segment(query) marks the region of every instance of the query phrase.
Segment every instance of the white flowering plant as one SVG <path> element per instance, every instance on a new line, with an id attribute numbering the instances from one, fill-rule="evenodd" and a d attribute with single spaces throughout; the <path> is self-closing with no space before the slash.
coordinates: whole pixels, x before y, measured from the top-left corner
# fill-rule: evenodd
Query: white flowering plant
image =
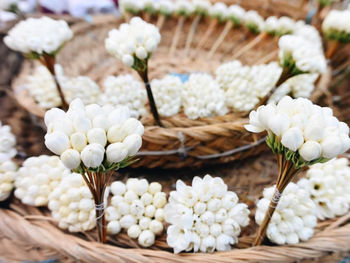
<path id="1" fill-rule="evenodd" d="M 162 190 L 162 186 L 156 182 L 149 183 L 146 179 L 129 178 L 125 184 L 120 181 L 116 181 L 111 184 L 111 191 L 113 195 L 111 202 L 111 206 L 107 207 L 106 212 L 106 218 L 109 222 L 107 226 L 107 230 L 109 234 L 114 235 L 119 233 L 123 229 L 127 230 L 127 235 L 131 238 L 138 239 L 139 244 L 144 247 L 149 247 L 154 244 L 156 236 L 162 233 L 163 229 L 164 213 L 164 207 L 167 202 L 166 194 Z"/>
<path id="2" fill-rule="evenodd" d="M 227 5 L 224 3 L 221 2 L 217 2 L 211 6 L 209 10 L 209 16 L 213 18 L 220 22 L 224 22 L 226 20 L 227 16 Z"/>
<path id="3" fill-rule="evenodd" d="M 194 13 L 203 17 L 208 15 L 209 10 L 211 6 L 211 3 L 209 1 L 205 0 L 192 0 L 194 7 Z"/>
<path id="4" fill-rule="evenodd" d="M 2 163 L 9 160 L 14 157 L 17 153 L 17 151 L 15 147 L 16 143 L 16 138 L 12 132 L 11 131 L 11 127 L 8 125 L 3 125 L 1 121 L 0 122 L 0 163 Z"/>
<path id="5" fill-rule="evenodd" d="M 0 163 L 0 201 L 3 201 L 7 199 L 10 195 L 14 187 L 14 182 L 15 182 L 17 166 L 13 161 L 9 159 Z"/>
<path id="6" fill-rule="evenodd" d="M 144 21 L 140 17 L 135 17 L 131 19 L 130 23 L 125 23 L 120 26 L 119 29 L 114 29 L 109 32 L 108 36 L 105 40 L 105 47 L 110 54 L 121 60 L 125 65 L 134 69 L 139 75 L 144 82 L 147 92 L 148 99 L 152 114 L 157 125 L 162 126 L 154 100 L 150 83 L 148 77 L 148 61 L 155 50 L 156 50 L 161 39 L 161 36 L 157 27 Z"/>
<path id="7" fill-rule="evenodd" d="M 237 243 L 241 228 L 249 224 L 249 211 L 246 204 L 238 203 L 238 197 L 234 192 L 228 191 L 227 186 L 221 178 L 207 175 L 203 178 L 193 177 L 192 186 L 188 186 L 179 179 L 176 184 L 176 190 L 170 193 L 169 201 L 164 209 L 165 215 L 165 219 L 170 225 L 167 230 L 167 244 L 174 249 L 174 253 L 179 253 L 182 251 L 204 252 L 223 251 L 231 250 L 231 246 Z"/>
<path id="8" fill-rule="evenodd" d="M 296 26 L 294 20 L 288 17 L 284 16 L 278 18 L 274 16 L 271 16 L 267 18 L 265 22 L 264 31 L 272 35 L 276 36 L 280 36 L 288 34 L 292 34 L 294 31 Z"/>
<path id="9" fill-rule="evenodd" d="M 261 32 L 263 30 L 265 22 L 263 18 L 255 11 L 253 10 L 249 10 L 251 11 L 247 11 L 245 15 L 244 20 L 245 25 L 252 33 L 257 34 Z"/>
<path id="10" fill-rule="evenodd" d="M 175 13 L 177 16 L 181 16 L 188 17 L 192 15 L 195 9 L 193 4 L 191 1 L 183 0 L 176 0 L 175 3 L 174 8 L 175 6 Z"/>
<path id="11" fill-rule="evenodd" d="M 98 225 L 100 242 L 105 242 L 106 234 L 104 224 L 104 193 L 107 185 L 114 171 L 127 166 L 136 161 L 134 157 L 142 145 L 142 136 L 144 129 L 143 125 L 136 118 L 130 118 L 130 113 L 127 107 L 115 107 L 108 105 L 102 107 L 96 104 L 92 104 L 85 106 L 79 98 L 71 102 L 67 112 L 54 108 L 46 112 L 44 121 L 47 127 L 47 133 L 45 136 L 45 144 L 49 150 L 59 156 L 65 166 L 73 171 L 82 175 L 92 194 L 96 205 L 96 218 L 99 223 Z"/>
<path id="12" fill-rule="evenodd" d="M 40 18 L 29 18 L 16 24 L 8 33 L 8 34 L 4 39 L 4 43 L 10 48 L 23 54 L 27 59 L 38 59 L 50 72 L 54 77 L 59 95 L 61 99 L 63 108 L 67 109 L 68 105 L 62 90 L 56 78 L 54 65 L 56 56 L 63 47 L 65 43 L 69 41 L 73 37 L 73 33 L 66 22 L 62 20 L 55 20 L 48 17 L 42 17 Z"/>
<path id="13" fill-rule="evenodd" d="M 279 101 L 277 105 L 273 104 L 269 104 L 265 106 L 260 106 L 256 111 L 252 111 L 249 116 L 249 124 L 244 126 L 248 131 L 259 133 L 267 130 L 267 134 L 266 142 L 268 146 L 277 156 L 279 169 L 274 200 L 277 203 L 283 191 L 295 176 L 299 172 L 308 166 L 317 163 L 323 163 L 347 151 L 350 147 L 349 128 L 347 124 L 338 120 L 333 114 L 332 110 L 327 107 L 322 107 L 313 104 L 310 100 L 302 98 L 294 99 L 287 96 Z M 260 228 L 254 243 L 256 245 L 260 245 L 266 233 L 266 229 L 270 219 L 274 212 L 276 205 L 271 203 L 264 220 Z"/>
<path id="14" fill-rule="evenodd" d="M 243 23 L 245 14 L 245 10 L 241 7 L 238 5 L 231 5 L 228 7 L 227 14 L 227 18 L 230 22 L 231 20 L 235 26 L 239 26 Z"/>

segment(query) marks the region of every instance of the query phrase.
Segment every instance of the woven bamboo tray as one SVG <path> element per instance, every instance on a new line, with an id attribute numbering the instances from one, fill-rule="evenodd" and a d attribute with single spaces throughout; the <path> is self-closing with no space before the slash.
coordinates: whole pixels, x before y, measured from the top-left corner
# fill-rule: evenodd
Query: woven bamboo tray
<path id="1" fill-rule="evenodd" d="M 161 118 L 166 128 L 155 127 L 151 117 L 147 116 L 142 119 L 145 129 L 142 148 L 140 154 L 140 160 L 133 167 L 145 167 L 152 168 L 156 167 L 169 168 L 196 167 L 207 164 L 223 163 L 261 153 L 265 148 L 262 137 L 257 137 L 246 131 L 242 126 L 249 121 L 244 114 L 235 114 L 231 113 L 224 116 L 191 120 L 180 114 L 167 118 Z M 212 23 L 211 19 L 204 20 L 199 24 L 193 39 L 189 55 L 185 55 L 185 45 L 192 19 L 185 20 L 175 49 L 169 54 L 170 47 L 174 41 L 174 31 L 178 24 L 178 18 L 166 19 L 161 29 L 162 39 L 161 44 L 150 60 L 150 78 L 158 78 L 170 73 L 208 72 L 213 74 L 216 68 L 224 62 L 231 61 L 235 50 L 239 50 L 257 36 L 246 32 L 243 28 L 231 29 L 224 40 L 210 59 L 207 54 L 226 25 L 218 24 L 208 40 L 197 50 L 197 45 L 203 35 Z M 65 47 L 59 55 L 58 61 L 70 76 L 85 75 L 90 77 L 101 85 L 104 78 L 109 75 L 118 75 L 128 73 L 134 74 L 138 78 L 133 71 L 105 52 L 104 40 L 110 29 L 117 27 L 124 21 L 111 17 L 97 17 L 92 24 L 83 22 L 71 26 L 76 35 Z M 13 82 L 13 88 L 18 102 L 32 114 L 43 117 L 44 112 L 33 100 L 25 89 L 26 77 L 33 72 L 34 62 L 25 61 L 19 75 Z M 265 63 L 277 59 L 277 38 L 267 37 L 251 50 L 239 58 L 243 64 L 251 65 Z M 149 18 L 155 24 L 158 18 Z M 327 78 L 319 83 L 327 82 Z"/>
<path id="2" fill-rule="evenodd" d="M 167 245 L 165 233 L 156 241 L 155 245 L 148 249 L 140 248 L 135 240 L 131 239 L 124 233 L 109 238 L 108 244 L 104 245 L 95 242 L 96 238 L 94 230 L 84 233 L 72 235 L 59 229 L 47 210 L 43 208 L 39 209 L 34 207 L 25 206 L 16 200 L 12 200 L 6 209 L 0 209 L 0 248 L 1 258 L 6 262 L 19 262 L 24 260 L 33 261 L 52 259 L 61 262 L 122 262 L 175 263 L 196 262 L 200 263 L 257 262 L 308 262 L 312 259 L 318 262 L 327 262 L 323 259 L 331 257 L 330 262 L 335 262 L 339 254 L 344 257 L 350 250 L 350 213 L 340 218 L 321 222 L 317 226 L 315 235 L 309 241 L 287 246 L 277 246 L 267 243 L 263 246 L 251 248 L 250 244 L 257 226 L 252 219 L 254 211 L 251 212 L 251 224 L 243 230 L 242 236 L 239 240 L 238 246 L 227 252 L 215 252 L 211 254 L 193 253 L 183 253 L 175 256 Z M 274 157 L 269 154 L 244 161 L 240 164 L 230 165 L 214 171 L 209 171 L 212 175 L 221 176 L 230 189 L 236 191 L 242 201 L 248 204 L 250 209 L 254 208 L 254 203 L 260 196 L 264 187 L 272 184 L 276 167 Z M 145 176 L 144 172 L 137 173 L 133 172 L 133 176 L 144 176 L 150 180 L 157 180 L 161 182 L 166 192 L 172 190 L 173 185 L 177 178 L 175 174 L 164 171 Z M 185 172 L 184 180 L 189 183 L 193 175 L 203 175 L 202 170 L 190 174 Z M 121 174 L 123 180 L 127 180 L 129 173 Z"/>

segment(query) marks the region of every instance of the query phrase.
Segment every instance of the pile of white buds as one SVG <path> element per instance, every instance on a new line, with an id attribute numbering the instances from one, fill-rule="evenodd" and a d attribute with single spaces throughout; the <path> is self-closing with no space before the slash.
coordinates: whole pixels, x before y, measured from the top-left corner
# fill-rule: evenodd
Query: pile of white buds
<path id="1" fill-rule="evenodd" d="M 66 22 L 62 20 L 54 20 L 46 16 L 39 18 L 29 18 L 16 24 L 8 33 L 8 35 L 4 38 L 4 42 L 9 48 L 29 55 L 29 54 L 33 55 L 54 54 L 69 40 L 73 37 L 73 33 Z"/>
<path id="2" fill-rule="evenodd" d="M 135 66 L 135 60 L 145 60 L 150 57 L 152 52 L 156 50 L 161 39 L 161 36 L 157 27 L 152 24 L 147 23 L 137 16 L 131 19 L 130 23 L 125 23 L 120 25 L 119 29 L 114 29 L 109 32 L 108 36 L 105 40 L 105 46 L 108 52 L 112 55 L 119 59 L 126 65 L 130 67 Z"/>
<path id="3" fill-rule="evenodd" d="M 350 180 L 350 172 L 349 161 L 345 158 L 340 158 L 331 160 L 323 164 L 318 164 L 312 165 L 306 174 L 306 178 L 300 180 L 297 184 L 310 193 L 311 198 L 316 206 L 316 214 L 319 219 L 323 220 L 327 218 L 332 218 L 343 215 L 349 211 L 350 205 L 350 188 L 349 184 Z"/>
<path id="4" fill-rule="evenodd" d="M 61 86 L 66 99 L 69 104 L 72 101 L 77 98 L 81 99 L 85 104 L 90 104 L 96 102 L 100 93 L 100 89 L 98 85 L 92 80 L 88 77 L 84 76 L 72 77 L 68 77 L 64 75 L 63 69 L 60 65 L 56 64 L 55 69 L 58 81 Z"/>
<path id="5" fill-rule="evenodd" d="M 292 97 L 296 98 L 300 97 L 309 98 L 315 87 L 315 83 L 319 75 L 317 74 L 301 74 L 290 78 L 281 85 L 275 91 L 270 97 L 268 102 L 270 103 L 272 102 L 276 103 L 282 98 L 286 95 L 290 94 L 293 96 Z"/>
<path id="6" fill-rule="evenodd" d="M 350 41 L 350 10 L 331 10 L 326 17 L 323 22 L 322 26 L 322 30 L 325 36 L 329 39 L 337 41 L 344 43 L 349 43 Z"/>
<path id="7" fill-rule="evenodd" d="M 63 175 L 68 169 L 65 167 L 57 156 L 52 156 L 42 155 L 37 157 L 30 157 L 25 160 L 22 165 L 19 169 L 16 176 L 15 185 L 16 189 L 14 194 L 17 198 L 21 200 L 24 204 L 32 206 L 43 206 L 47 205 L 48 201 L 49 194 L 58 186 L 61 181 Z"/>
<path id="8" fill-rule="evenodd" d="M 322 50 L 315 48 L 314 44 L 307 40 L 302 37 L 293 35 L 285 35 L 280 38 L 278 43 L 279 49 L 279 55 L 280 65 L 284 68 L 288 68 L 294 75 L 304 73 L 316 73 L 321 74 L 325 72 L 327 66 L 325 58 Z"/>
<path id="9" fill-rule="evenodd" d="M 107 226 L 108 233 L 114 235 L 118 233 L 123 229 L 126 229 L 129 237 L 134 238 L 138 238 L 138 243 L 144 247 L 149 247 L 153 245 L 155 241 L 155 236 L 161 234 L 163 230 L 164 211 L 163 209 L 167 201 L 165 192 L 161 192 L 162 188 L 160 184 L 156 182 L 149 183 L 146 179 L 129 178 L 126 184 L 119 181 L 116 181 L 111 184 L 111 191 L 113 194 L 111 201 L 111 206 L 107 207 L 106 212 L 106 218 L 109 222 Z"/>
<path id="10" fill-rule="evenodd" d="M 333 114 L 332 109 L 327 107 L 321 107 L 312 103 L 310 100 L 303 98 L 293 99 L 285 95 L 277 104 L 269 104 L 265 106 L 260 106 L 256 111 L 252 111 L 249 116 L 250 120 L 250 124 L 244 126 L 247 130 L 258 133 L 264 131 L 268 131 L 267 145 L 276 153 L 283 153 L 288 155 L 296 168 L 316 162 L 323 162 L 333 158 L 347 151 L 350 147 L 349 128 L 347 124 L 338 120 Z"/>
<path id="11" fill-rule="evenodd" d="M 29 92 L 41 108 L 45 109 L 49 109 L 55 107 L 61 106 L 61 100 L 58 93 L 54 80 L 51 74 L 46 67 L 42 66 L 38 66 L 35 70 L 33 75 L 29 75 L 27 81 L 27 88 Z M 68 103 L 79 97 L 83 102 L 89 104 L 97 101 L 97 99 L 100 93 L 100 90 L 97 84 L 89 78 L 84 76 L 79 76 L 74 78 L 70 78 L 64 75 L 62 67 L 58 64 L 56 64 L 55 69 L 57 76 L 58 81 L 60 84 L 63 92 Z"/>
<path id="12" fill-rule="evenodd" d="M 145 105 L 147 101 L 146 91 L 141 83 L 133 78 L 131 75 L 121 75 L 117 77 L 112 76 L 108 76 L 104 81 L 104 92 L 100 95 L 99 100 L 99 105 L 105 105 L 109 104 L 113 106 L 125 106 L 129 108 L 131 117 L 138 118 L 147 114 L 147 111 Z"/>
<path id="13" fill-rule="evenodd" d="M 70 169 L 74 169 L 81 168 L 82 164 L 88 169 L 100 167 L 102 163 L 105 168 L 118 163 L 124 160 L 130 156 L 134 156 L 138 151 L 142 143 L 142 135 L 145 127 L 136 119 L 130 117 L 130 113 L 127 107 L 120 106 L 115 108 L 109 105 L 102 107 L 96 104 L 92 104 L 85 106 L 80 99 L 76 99 L 70 103 L 69 110 L 65 112 L 57 108 L 53 108 L 45 113 L 45 123 L 47 127 L 47 133 L 45 136 L 45 144 L 49 150 L 59 156 L 66 167 Z"/>
<path id="14" fill-rule="evenodd" d="M 241 227 L 247 226 L 249 222 L 249 211 L 246 204 L 238 203 L 238 198 L 235 193 L 227 190 L 227 186 L 220 177 L 214 178 L 207 174 L 203 179 L 198 177 L 193 177 L 192 186 L 188 186 L 179 179 L 176 184 L 176 191 L 170 192 L 169 202 L 165 207 L 165 219 L 170 225 L 167 230 L 167 244 L 174 249 L 174 253 L 178 253 L 182 251 L 207 252 L 213 252 L 214 250 L 223 251 L 231 250 L 231 245 L 238 243 L 238 237 L 241 231 Z"/>
<path id="15" fill-rule="evenodd" d="M 225 4 L 221 2 L 216 2 L 215 4 L 211 6 L 209 10 L 209 14 L 212 18 L 216 19 L 221 22 L 225 20 L 226 20 L 227 16 L 227 8 L 226 4 Z"/>
<path id="16" fill-rule="evenodd" d="M 2 10 L 7 11 L 11 9 L 11 7 L 16 6 L 17 6 L 20 1 L 18 0 L 1 0 L 0 3 L 0 10 Z"/>
<path id="17" fill-rule="evenodd" d="M 159 114 L 163 116 L 171 116 L 176 114 L 180 111 L 182 103 L 181 98 L 181 91 L 183 87 L 183 84 L 179 78 L 171 75 L 168 75 L 161 79 L 153 79 L 151 83 L 152 90 L 157 107 Z"/>
<path id="18" fill-rule="evenodd" d="M 158 1 L 150 0 L 138 0 L 141 2 L 143 11 L 146 12 L 147 12 L 151 14 L 156 14 L 159 10 L 159 3 Z"/>
<path id="19" fill-rule="evenodd" d="M 58 93 L 54 80 L 51 74 L 45 66 L 39 66 L 35 68 L 34 74 L 28 75 L 27 82 L 27 88 L 29 92 L 41 108 L 45 109 L 49 109 L 53 107 L 57 107 L 61 105 L 61 100 Z"/>
<path id="20" fill-rule="evenodd" d="M 296 244 L 301 241 L 305 241 L 312 237 L 314 233 L 314 228 L 318 222 L 315 214 L 316 208 L 307 191 L 306 191 L 294 183 L 289 183 L 282 195 L 279 201 L 275 211 L 267 228 L 267 237 L 273 242 L 280 245 L 287 244 Z M 263 194 L 263 198 L 258 201 L 255 217 L 256 222 L 260 225 L 263 221 L 267 210 L 274 195 L 275 187 L 264 188 Z"/>
<path id="21" fill-rule="evenodd" d="M 0 201 L 2 201 L 6 199 L 10 196 L 11 192 L 14 187 L 14 183 L 16 176 L 17 165 L 12 161 L 10 160 L 6 160 L 8 161 L 1 162 L 0 165 Z"/>
<path id="22" fill-rule="evenodd" d="M 50 193 L 48 207 L 51 210 L 53 218 L 58 221 L 58 226 L 63 229 L 67 229 L 71 232 L 82 232 L 90 230 L 94 228 L 96 224 L 95 213 L 95 205 L 90 191 L 88 187 L 85 183 L 81 175 L 76 173 L 71 173 L 67 170 L 66 170 L 59 185 Z"/>
<path id="23" fill-rule="evenodd" d="M 296 26 L 294 20 L 288 17 L 284 16 L 278 18 L 274 16 L 271 16 L 266 19 L 265 24 L 264 31 L 272 35 L 280 36 L 293 33 Z"/>
<path id="24" fill-rule="evenodd" d="M 213 79 L 211 75 L 202 73 L 194 73 L 189 75 L 189 79 L 184 85 L 182 92 L 182 97 L 184 112 L 188 118 L 195 119 L 205 117 L 221 116 L 226 114 L 228 110 L 225 105 L 225 96 L 224 92 L 220 87 L 218 83 Z"/>
<path id="25" fill-rule="evenodd" d="M 211 3 L 209 1 L 205 0 L 192 0 L 192 2 L 194 6 L 194 12 L 203 16 L 207 15 L 211 6 Z"/>
<path id="26" fill-rule="evenodd" d="M 264 21 L 263 17 L 259 15 L 256 11 L 252 10 L 245 12 L 245 14 L 244 21 L 245 25 L 248 29 L 254 33 L 258 33 L 262 31 L 264 28 L 265 21 Z"/>
<path id="27" fill-rule="evenodd" d="M 11 127 L 7 125 L 3 125 L 1 121 L 0 122 L 0 163 L 2 163 L 12 158 L 17 154 L 17 150 L 15 149 L 16 139 L 14 135 L 13 135 L 11 131 Z"/>
<path id="28" fill-rule="evenodd" d="M 176 0 L 174 5 L 175 9 L 174 10 L 176 15 L 184 16 L 188 17 L 189 16 L 193 13 L 195 9 L 193 4 L 191 1 L 185 0 Z"/>
<path id="29" fill-rule="evenodd" d="M 253 109 L 259 102 L 263 98 L 271 91 L 278 80 L 282 70 L 277 63 L 270 63 L 266 65 L 258 65 L 250 67 L 248 66 L 243 66 L 240 61 L 236 60 L 224 64 L 217 68 L 216 72 L 216 80 L 225 92 L 225 102 L 227 106 L 235 111 L 248 111 Z"/>

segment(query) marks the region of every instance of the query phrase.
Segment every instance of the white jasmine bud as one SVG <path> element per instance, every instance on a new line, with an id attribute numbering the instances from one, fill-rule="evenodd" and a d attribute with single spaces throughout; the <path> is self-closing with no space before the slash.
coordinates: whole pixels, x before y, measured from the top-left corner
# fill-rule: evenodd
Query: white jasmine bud
<path id="1" fill-rule="evenodd" d="M 302 158 L 307 161 L 311 161 L 316 159 L 320 157 L 321 155 L 321 146 L 318 142 L 312 141 L 308 141 L 304 143 L 299 150 L 299 152 Z"/>
<path id="2" fill-rule="evenodd" d="M 121 182 L 120 181 L 116 181 L 112 183 L 110 187 L 111 191 L 113 194 L 114 195 L 123 195 L 125 193 L 126 189 L 125 185 Z"/>
<path id="3" fill-rule="evenodd" d="M 75 169 L 79 166 L 81 161 L 80 159 L 80 155 L 78 151 L 71 149 L 67 149 L 61 154 L 61 158 L 60 158 L 64 165 L 69 169 Z"/>
<path id="4" fill-rule="evenodd" d="M 108 146 L 106 150 L 106 154 L 108 162 L 113 163 L 117 163 L 122 161 L 127 157 L 128 151 L 126 147 L 125 147 L 123 143 L 117 142 L 119 143 L 113 143 L 109 145 Z"/>
<path id="5" fill-rule="evenodd" d="M 62 153 L 70 147 L 69 139 L 68 138 L 63 132 L 58 131 L 56 132 L 55 132 L 48 134 L 45 135 L 45 144 L 48 149 L 54 153 L 58 155 L 62 154 Z"/>
<path id="6" fill-rule="evenodd" d="M 166 194 L 163 192 L 159 192 L 154 195 L 153 203 L 156 208 L 161 208 L 165 206 L 163 205 L 165 205 L 167 201 L 166 200 Z"/>
<path id="7" fill-rule="evenodd" d="M 149 230 L 151 231 L 156 235 L 160 235 L 163 230 L 163 225 L 160 221 L 156 220 L 152 220 L 149 226 Z"/>
<path id="8" fill-rule="evenodd" d="M 127 229 L 133 225 L 137 224 L 135 223 L 137 222 L 135 217 L 129 214 L 124 216 L 120 219 L 120 224 L 122 228 L 127 228 Z"/>
<path id="9" fill-rule="evenodd" d="M 112 221 L 107 224 L 107 231 L 109 234 L 114 235 L 118 234 L 121 230 L 121 226 L 119 222 L 117 221 Z"/>
<path id="10" fill-rule="evenodd" d="M 161 184 L 160 184 L 157 182 L 153 182 L 149 185 L 148 192 L 151 193 L 153 195 L 159 192 L 161 192 L 162 188 Z"/>
<path id="11" fill-rule="evenodd" d="M 133 225 L 129 227 L 127 231 L 128 236 L 131 238 L 138 238 L 141 232 L 141 228 L 137 225 Z"/>
<path id="12" fill-rule="evenodd" d="M 80 152 L 84 149 L 87 144 L 87 139 L 84 133 L 78 132 L 77 133 L 73 133 L 70 138 L 71 145 L 73 148 L 74 149 Z"/>
<path id="13" fill-rule="evenodd" d="M 154 244 L 155 241 L 155 237 L 154 233 L 149 230 L 143 230 L 139 236 L 138 241 L 141 246 L 145 247 L 149 247 Z"/>
<path id="14" fill-rule="evenodd" d="M 85 166 L 93 168 L 100 166 L 104 158 L 104 148 L 100 144 L 94 143 L 86 146 L 81 153 L 81 158 Z"/>
<path id="15" fill-rule="evenodd" d="M 107 141 L 107 139 L 105 131 L 101 128 L 93 128 L 88 131 L 87 136 L 88 141 L 90 144 L 95 143 L 99 144 L 104 147 L 106 145 Z"/>

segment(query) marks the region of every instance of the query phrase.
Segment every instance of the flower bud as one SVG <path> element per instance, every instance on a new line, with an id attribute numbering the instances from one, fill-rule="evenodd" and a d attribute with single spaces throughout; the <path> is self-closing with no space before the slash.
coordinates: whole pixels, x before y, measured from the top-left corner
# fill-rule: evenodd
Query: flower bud
<path id="1" fill-rule="evenodd" d="M 104 149 L 100 144 L 94 143 L 86 146 L 81 153 L 81 158 L 85 166 L 91 168 L 96 168 L 101 165 L 102 162 L 104 158 Z"/>
<path id="2" fill-rule="evenodd" d="M 233 238 L 230 236 L 224 234 L 220 234 L 216 239 L 216 249 L 219 251 L 226 251 L 231 250 L 231 245 L 233 245 L 235 243 Z"/>
<path id="3" fill-rule="evenodd" d="M 86 116 L 91 120 L 92 120 L 97 116 L 103 114 L 104 114 L 104 112 L 102 108 L 102 107 L 97 104 L 90 104 L 85 107 Z"/>
<path id="4" fill-rule="evenodd" d="M 45 144 L 48 149 L 54 153 L 58 155 L 60 155 L 66 150 L 70 147 L 69 141 L 68 137 L 62 132 L 58 131 L 50 134 L 46 134 L 45 137 Z"/>
<path id="5" fill-rule="evenodd" d="M 123 54 L 122 61 L 126 66 L 131 67 L 132 67 L 134 63 L 134 59 L 131 55 L 127 54 L 125 54 L 124 56 Z"/>
<path id="6" fill-rule="evenodd" d="M 118 195 L 120 196 L 124 194 L 126 190 L 125 184 L 119 181 L 116 181 L 112 183 L 110 187 L 111 191 L 113 195 Z"/>
<path id="7" fill-rule="evenodd" d="M 59 119 L 64 118 L 65 114 L 66 113 L 62 110 L 57 108 L 53 108 L 47 111 L 46 111 L 44 119 L 45 125 L 48 127 L 50 123 L 51 123 Z"/>
<path id="8" fill-rule="evenodd" d="M 156 208 L 160 208 L 164 207 L 167 201 L 166 198 L 166 194 L 163 192 L 159 192 L 155 194 L 153 199 L 153 203 Z"/>
<path id="9" fill-rule="evenodd" d="M 200 249 L 201 252 L 206 253 L 211 253 L 215 250 L 216 244 L 216 240 L 213 236 L 209 235 L 201 240 Z"/>
<path id="10" fill-rule="evenodd" d="M 219 236 L 222 232 L 222 228 L 220 224 L 215 223 L 211 225 L 210 228 L 210 234 L 214 236 L 215 237 Z"/>
<path id="11" fill-rule="evenodd" d="M 151 219 L 148 217 L 142 217 L 139 221 L 139 226 L 140 226 L 142 230 L 148 229 L 151 222 Z"/>
<path id="12" fill-rule="evenodd" d="M 87 144 L 87 139 L 84 133 L 78 132 L 74 133 L 70 136 L 70 138 L 71 146 L 76 150 L 80 152 L 84 149 Z"/>
<path id="13" fill-rule="evenodd" d="M 162 188 L 161 184 L 157 182 L 153 182 L 149 185 L 148 192 L 154 195 L 155 194 L 159 192 L 161 192 Z"/>
<path id="14" fill-rule="evenodd" d="M 138 242 L 141 246 L 145 247 L 149 247 L 153 245 L 155 241 L 155 237 L 154 233 L 149 230 L 144 230 L 144 232 L 143 230 L 139 236 L 138 241 Z"/>
<path id="15" fill-rule="evenodd" d="M 118 142 L 116 143 L 109 144 L 106 150 L 106 155 L 108 162 L 113 163 L 118 163 L 124 160 L 127 156 L 128 152 L 123 143 Z"/>
<path id="16" fill-rule="evenodd" d="M 129 214 L 130 215 L 127 215 L 123 216 L 120 220 L 120 224 L 122 228 L 126 228 L 127 229 L 133 225 L 137 224 L 135 223 L 137 222 L 135 217 Z"/>
<path id="17" fill-rule="evenodd" d="M 289 129 L 283 133 L 281 143 L 290 150 L 293 151 L 295 151 L 303 144 L 304 140 L 302 132 L 299 127 L 294 127 Z"/>
<path id="18" fill-rule="evenodd" d="M 136 52 L 135 52 L 137 57 L 142 60 L 147 58 L 147 54 L 148 55 L 146 50 L 144 50 L 146 49 L 142 47 L 138 47 L 136 50 Z"/>
<path id="19" fill-rule="evenodd" d="M 141 232 L 141 228 L 137 225 L 132 225 L 127 231 L 128 236 L 131 238 L 138 238 Z"/>
<path id="20" fill-rule="evenodd" d="M 328 158 L 330 159 L 336 157 L 341 152 L 342 148 L 341 142 L 339 137 L 337 136 L 331 136 L 333 135 L 326 137 L 321 143 L 322 151 L 322 155 L 324 158 Z"/>
<path id="21" fill-rule="evenodd" d="M 160 235 L 163 230 L 163 225 L 160 221 L 156 220 L 152 220 L 149 226 L 149 230 L 151 231 L 156 235 Z"/>
<path id="22" fill-rule="evenodd" d="M 123 142 L 124 146 L 128 149 L 128 156 L 134 156 L 139 150 L 142 144 L 142 139 L 140 135 L 136 134 L 133 134 L 126 137 Z"/>
<path id="23" fill-rule="evenodd" d="M 107 118 L 104 113 L 99 115 L 95 116 L 93 120 L 92 121 L 92 126 L 95 128 L 101 128 L 105 130 L 106 131 L 108 130 L 109 126 Z"/>
<path id="24" fill-rule="evenodd" d="M 76 132 L 81 132 L 85 134 L 90 130 L 92 126 L 91 122 L 88 118 L 81 116 L 77 116 L 74 118 L 73 125 Z"/>
<path id="25" fill-rule="evenodd" d="M 80 164 L 81 160 L 80 159 L 80 155 L 78 151 L 71 149 L 67 149 L 61 154 L 60 158 L 63 163 L 67 168 L 72 170 L 77 168 Z"/>
<path id="26" fill-rule="evenodd" d="M 299 150 L 299 153 L 304 160 L 307 161 L 311 161 L 316 159 L 320 157 L 321 155 L 321 146 L 318 142 L 309 140 L 311 141 L 306 141 L 301 147 Z"/>
<path id="27" fill-rule="evenodd" d="M 121 226 L 119 222 L 117 221 L 112 221 L 108 223 L 107 228 L 107 232 L 112 235 L 114 235 L 118 234 L 121 230 Z"/>
<path id="28" fill-rule="evenodd" d="M 146 206 L 151 204 L 153 200 L 153 196 L 149 193 L 147 192 L 143 194 L 140 199 Z"/>
<path id="29" fill-rule="evenodd" d="M 272 118 L 270 119 L 268 123 L 268 127 L 275 135 L 279 137 L 280 136 L 288 129 L 290 125 L 290 121 L 288 116 L 284 114 L 277 114 Z"/>
<path id="30" fill-rule="evenodd" d="M 99 144 L 104 147 L 106 145 L 107 141 L 106 132 L 101 128 L 93 128 L 88 131 L 87 136 L 88 141 L 90 144 L 95 143 Z"/>

